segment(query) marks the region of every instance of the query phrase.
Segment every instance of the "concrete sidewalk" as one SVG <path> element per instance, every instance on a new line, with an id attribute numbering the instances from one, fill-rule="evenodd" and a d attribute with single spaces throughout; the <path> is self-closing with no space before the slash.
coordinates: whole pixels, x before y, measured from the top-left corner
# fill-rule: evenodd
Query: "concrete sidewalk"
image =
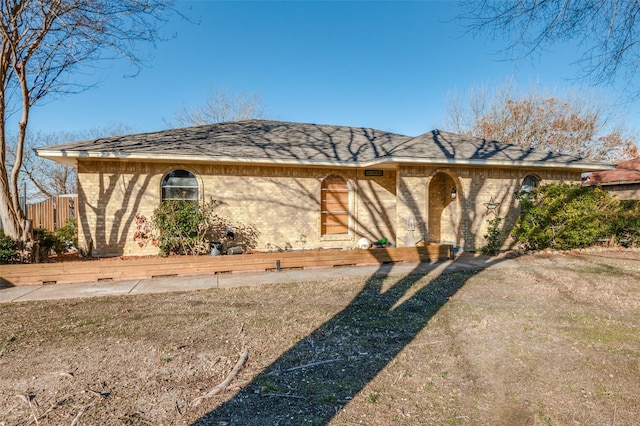
<path id="1" fill-rule="evenodd" d="M 472 269 L 488 267 L 504 267 L 513 266 L 514 260 L 492 258 L 468 253 L 463 253 L 454 260 L 435 263 L 407 263 L 329 268 L 325 267 L 295 270 L 284 270 L 276 272 L 249 272 L 209 275 L 168 277 L 145 279 L 89 282 L 79 283 L 9 287 L 0 289 L 0 303 L 78 298 L 102 296 L 113 296 L 198 290 L 217 288 L 227 288 L 307 281 L 321 281 L 346 277 L 369 277 L 375 274 L 390 275 L 406 275 L 412 273 L 424 274 L 437 268 L 450 269 Z"/>

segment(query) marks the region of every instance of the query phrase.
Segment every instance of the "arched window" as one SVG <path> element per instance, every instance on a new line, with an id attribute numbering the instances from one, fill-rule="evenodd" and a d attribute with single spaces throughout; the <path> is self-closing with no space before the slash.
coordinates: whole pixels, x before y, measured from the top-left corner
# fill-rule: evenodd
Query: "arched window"
<path id="1" fill-rule="evenodd" d="M 529 194 L 533 192 L 539 185 L 539 181 L 537 177 L 530 175 L 529 175 L 524 178 L 521 188 L 521 192 L 525 194 Z"/>
<path id="2" fill-rule="evenodd" d="M 194 174 L 185 170 L 173 170 L 164 177 L 162 181 L 162 201 L 171 200 L 180 200 L 199 201 L 199 188 L 198 181 Z"/>
<path id="3" fill-rule="evenodd" d="M 349 233 L 349 188 L 347 183 L 342 177 L 335 175 L 331 175 L 322 180 L 321 193 L 321 235 L 343 235 Z"/>

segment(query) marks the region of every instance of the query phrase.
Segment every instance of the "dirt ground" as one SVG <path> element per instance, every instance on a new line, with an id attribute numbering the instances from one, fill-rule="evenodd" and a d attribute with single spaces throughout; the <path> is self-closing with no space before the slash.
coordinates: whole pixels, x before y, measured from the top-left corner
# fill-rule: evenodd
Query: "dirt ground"
<path id="1" fill-rule="evenodd" d="M 221 425 L 480 425 L 637 425 L 640 404 L 640 251 L 608 252 L 549 256 L 523 256 L 511 261 L 517 265 L 506 267 L 499 262 L 482 270 L 437 269 L 427 275 L 375 276 L 368 279 L 351 279 L 181 293 L 0 304 L 0 425 L 172 425 L 176 424 Z M 229 376 L 229 388 L 216 395 L 201 399 Z M 231 375 L 246 350 L 249 356 L 237 375 Z"/>

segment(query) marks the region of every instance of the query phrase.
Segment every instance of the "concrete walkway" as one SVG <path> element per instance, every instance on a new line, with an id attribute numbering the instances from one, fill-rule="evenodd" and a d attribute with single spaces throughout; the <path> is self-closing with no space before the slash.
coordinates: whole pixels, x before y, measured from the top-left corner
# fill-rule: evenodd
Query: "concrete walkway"
<path id="1" fill-rule="evenodd" d="M 78 298 L 102 296 L 111 296 L 186 291 L 219 288 L 226 288 L 306 281 L 320 281 L 345 277 L 369 277 L 375 274 L 390 275 L 406 275 L 412 273 L 426 273 L 437 268 L 450 269 L 472 269 L 489 267 L 509 267 L 515 264 L 514 260 L 493 258 L 467 253 L 463 253 L 454 260 L 435 263 L 407 263 L 331 268 L 313 268 L 297 270 L 284 270 L 277 272 L 253 272 L 192 276 L 166 277 L 160 278 L 45 285 L 19 286 L 0 289 L 0 303 Z"/>

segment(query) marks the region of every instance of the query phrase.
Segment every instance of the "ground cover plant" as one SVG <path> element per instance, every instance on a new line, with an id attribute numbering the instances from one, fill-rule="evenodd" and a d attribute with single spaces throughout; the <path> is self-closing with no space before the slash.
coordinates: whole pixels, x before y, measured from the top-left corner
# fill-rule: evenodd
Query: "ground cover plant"
<path id="1" fill-rule="evenodd" d="M 640 255 L 638 251 L 602 252 L 555 256 L 530 256 L 498 261 L 479 270 L 438 264 L 428 274 L 386 275 L 387 265 L 369 279 L 349 278 L 312 282 L 180 293 L 0 304 L 0 425 L 51 424 L 196 424 L 437 425 L 492 424 L 496 425 L 635 424 L 640 407 Z M 224 392 L 203 399 L 229 376 L 246 350 L 249 355 Z"/>

